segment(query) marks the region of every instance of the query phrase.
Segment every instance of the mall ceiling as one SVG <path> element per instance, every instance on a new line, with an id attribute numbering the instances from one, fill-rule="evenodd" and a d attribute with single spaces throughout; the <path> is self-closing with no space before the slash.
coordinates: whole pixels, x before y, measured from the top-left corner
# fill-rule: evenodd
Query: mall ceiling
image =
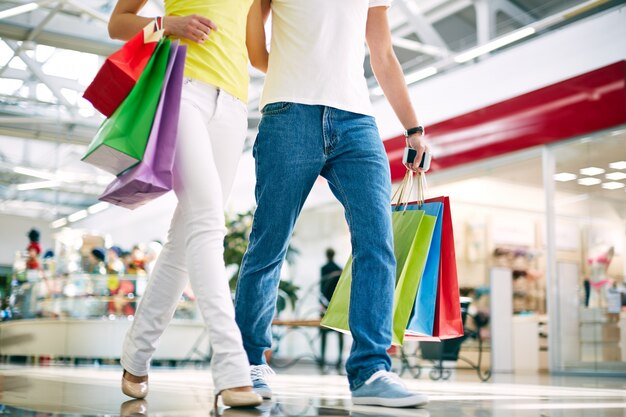
<path id="1" fill-rule="evenodd" d="M 87 208 L 97 203 L 97 197 L 111 177 L 79 161 L 80 157 L 102 120 L 80 96 L 104 58 L 121 46 L 108 38 L 106 23 L 116 0 L 1 0 L 0 5 L 0 214 L 22 215 L 54 220 Z M 441 73 L 461 65 L 471 65 L 474 59 L 459 63 L 459 54 L 530 25 L 536 26 L 535 36 L 622 2 L 600 0 L 394 0 L 390 13 L 394 47 L 407 76 L 407 82 L 417 82 L 434 67 Z M 263 80 L 262 75 L 251 68 L 249 138 L 253 139 L 260 115 L 257 108 Z M 162 14 L 162 0 L 149 0 L 143 12 L 149 16 Z M 365 68 L 373 99 L 380 99 L 380 94 L 366 58 Z"/>

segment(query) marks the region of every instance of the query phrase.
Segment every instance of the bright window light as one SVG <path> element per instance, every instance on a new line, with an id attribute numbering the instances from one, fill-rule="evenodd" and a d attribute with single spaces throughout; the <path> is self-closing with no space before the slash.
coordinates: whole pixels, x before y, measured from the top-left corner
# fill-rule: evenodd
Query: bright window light
<path id="1" fill-rule="evenodd" d="M 42 83 L 38 83 L 36 87 L 36 93 L 37 99 L 38 99 L 45 102 L 52 102 L 52 103 L 56 101 L 56 98 L 52 92 L 45 84 Z"/>
<path id="2" fill-rule="evenodd" d="M 621 180 L 626 179 L 626 173 L 618 172 L 611 172 L 613 173 L 608 173 L 605 175 L 606 179 L 612 180 L 613 181 L 617 181 Z"/>
<path id="3" fill-rule="evenodd" d="M 0 78 L 0 94 L 7 94 L 7 95 L 11 94 L 15 91 L 19 90 L 23 86 L 23 81 L 18 79 Z"/>
<path id="4" fill-rule="evenodd" d="M 52 57 L 56 50 L 56 48 L 46 45 L 37 44 L 35 50 L 35 59 L 39 62 L 45 62 Z"/>
<path id="5" fill-rule="evenodd" d="M 601 183 L 602 181 L 599 179 L 597 178 L 588 177 L 584 178 L 578 179 L 577 183 L 581 185 L 588 186 L 596 185 Z"/>
<path id="6" fill-rule="evenodd" d="M 554 175 L 554 180 L 562 182 L 566 182 L 574 180 L 577 178 L 577 175 L 572 173 L 563 172 Z"/>
<path id="7" fill-rule="evenodd" d="M 605 171 L 604 169 L 596 167 L 589 167 L 581 169 L 579 171 L 581 175 L 592 176 L 603 174 Z"/>
<path id="8" fill-rule="evenodd" d="M 612 190 L 617 189 L 624 188 L 625 185 L 623 183 L 617 182 L 607 182 L 600 185 L 605 189 Z"/>
<path id="9" fill-rule="evenodd" d="M 617 162 L 609 163 L 609 167 L 613 169 L 622 170 L 626 170 L 626 161 L 615 161 Z"/>
<path id="10" fill-rule="evenodd" d="M 12 59 L 11 60 L 9 64 L 9 68 L 20 70 L 27 70 L 27 66 L 21 58 L 17 57 L 16 57 Z"/>

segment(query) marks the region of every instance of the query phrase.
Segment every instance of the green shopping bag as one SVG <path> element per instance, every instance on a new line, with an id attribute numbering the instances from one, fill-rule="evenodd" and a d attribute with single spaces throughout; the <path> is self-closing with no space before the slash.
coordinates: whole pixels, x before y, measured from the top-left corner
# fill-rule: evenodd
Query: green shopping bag
<path id="1" fill-rule="evenodd" d="M 425 214 L 423 210 L 417 210 L 423 217 L 416 232 L 395 288 L 394 297 L 393 338 L 392 340 L 393 344 L 402 345 L 404 340 L 404 336 L 415 305 L 419 286 L 425 267 L 428 256 L 437 218 L 433 216 Z M 408 211 L 400 211 L 395 213 L 399 218 L 407 215 Z"/>
<path id="2" fill-rule="evenodd" d="M 106 171 L 116 175 L 120 174 L 140 162 L 143 157 L 162 90 L 170 49 L 170 39 L 162 39 L 157 46 L 155 51 L 138 81 L 127 97 L 112 115 L 102 123 L 82 160 Z"/>
<path id="3" fill-rule="evenodd" d="M 423 211 L 418 210 L 396 211 L 395 207 L 392 217 L 394 240 L 394 253 L 396 260 L 396 285 L 394 295 L 393 318 L 393 345 L 402 345 L 405 331 L 413 309 L 421 276 L 425 265 L 436 220 L 434 216 L 425 215 Z M 348 317 L 349 313 L 350 291 L 352 280 L 352 258 L 350 257 L 343 271 L 327 310 L 320 324 L 345 333 L 349 332 Z"/>

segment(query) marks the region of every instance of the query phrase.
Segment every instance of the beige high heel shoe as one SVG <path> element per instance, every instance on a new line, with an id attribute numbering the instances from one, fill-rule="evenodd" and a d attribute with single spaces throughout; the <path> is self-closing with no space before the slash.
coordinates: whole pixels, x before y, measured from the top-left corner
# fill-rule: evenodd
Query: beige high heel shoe
<path id="1" fill-rule="evenodd" d="M 122 392 L 126 395 L 138 399 L 142 399 L 146 397 L 148 393 L 148 380 L 141 382 L 132 382 L 125 378 L 125 375 L 129 373 L 125 369 L 122 377 L 122 382 L 121 386 L 122 388 Z"/>
<path id="2" fill-rule="evenodd" d="M 252 407 L 260 405 L 263 403 L 263 398 L 253 391 L 237 391 L 233 389 L 225 389 L 218 393 L 215 397 L 214 407 L 217 407 L 218 403 L 218 399 L 221 395 L 223 404 L 230 407 Z"/>

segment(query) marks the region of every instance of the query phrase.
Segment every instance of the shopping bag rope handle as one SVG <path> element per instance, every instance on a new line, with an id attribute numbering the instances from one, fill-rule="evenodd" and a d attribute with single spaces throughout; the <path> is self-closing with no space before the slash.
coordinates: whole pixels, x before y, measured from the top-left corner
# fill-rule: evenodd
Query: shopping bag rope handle
<path id="1" fill-rule="evenodd" d="M 411 170 L 407 170 L 403 180 L 392 196 L 391 202 L 397 206 L 403 206 L 402 211 L 405 211 L 411 199 L 414 182 L 416 185 L 416 191 L 417 195 L 416 197 L 417 203 L 420 207 L 424 204 L 426 197 L 427 184 L 425 176 L 425 173 L 421 172 L 415 173 Z M 417 180 L 413 180 L 415 175 L 417 175 Z"/>

